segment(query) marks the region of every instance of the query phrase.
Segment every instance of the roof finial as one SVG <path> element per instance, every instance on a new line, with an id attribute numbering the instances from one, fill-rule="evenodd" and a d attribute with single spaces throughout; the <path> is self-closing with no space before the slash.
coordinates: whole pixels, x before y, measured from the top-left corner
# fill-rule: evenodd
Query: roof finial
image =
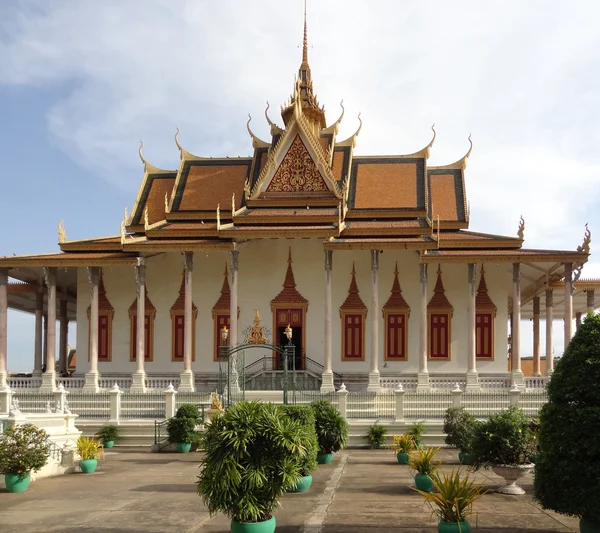
<path id="1" fill-rule="evenodd" d="M 308 63 L 307 50 L 308 50 L 307 27 L 307 17 L 306 13 L 307 9 L 307 0 L 305 0 L 304 3 L 304 26 L 303 49 L 303 56 L 302 61 L 303 65 L 307 65 Z"/>

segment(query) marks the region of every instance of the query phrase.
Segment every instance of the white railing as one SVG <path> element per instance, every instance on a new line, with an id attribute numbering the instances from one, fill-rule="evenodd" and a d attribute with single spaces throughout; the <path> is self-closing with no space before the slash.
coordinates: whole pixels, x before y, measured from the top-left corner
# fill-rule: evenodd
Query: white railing
<path id="1" fill-rule="evenodd" d="M 429 381 L 430 386 L 435 389 L 439 389 L 444 390 L 451 389 L 455 388 L 457 382 L 461 388 L 465 388 L 466 380 L 463 376 L 451 377 L 442 377 L 430 376 Z"/>
<path id="2" fill-rule="evenodd" d="M 380 380 L 380 386 L 385 389 L 389 389 L 394 390 L 401 384 L 404 389 L 415 389 L 417 386 L 417 377 L 381 377 Z"/>
<path id="3" fill-rule="evenodd" d="M 180 378 L 164 377 L 146 377 L 146 387 L 151 390 L 157 390 L 162 391 L 168 388 L 168 386 L 172 384 L 174 388 L 178 388 L 180 384 Z"/>
<path id="4" fill-rule="evenodd" d="M 63 385 L 65 389 L 70 390 L 79 390 L 84 388 L 85 382 L 85 377 L 70 377 L 68 378 L 57 378 L 57 382 Z"/>
<path id="5" fill-rule="evenodd" d="M 7 382 L 8 386 L 12 389 L 38 389 L 41 385 L 41 379 L 32 377 L 8 377 Z"/>
<path id="6" fill-rule="evenodd" d="M 527 389 L 545 389 L 548 381 L 546 377 L 525 377 L 525 385 Z"/>
<path id="7" fill-rule="evenodd" d="M 126 390 L 130 388 L 132 383 L 132 377 L 111 377 L 109 378 L 99 378 L 98 382 L 100 389 L 111 389 L 116 383 L 121 390 Z"/>
<path id="8" fill-rule="evenodd" d="M 510 388 L 511 380 L 509 376 L 479 376 L 479 384 L 481 388 L 488 389 L 501 389 Z"/>

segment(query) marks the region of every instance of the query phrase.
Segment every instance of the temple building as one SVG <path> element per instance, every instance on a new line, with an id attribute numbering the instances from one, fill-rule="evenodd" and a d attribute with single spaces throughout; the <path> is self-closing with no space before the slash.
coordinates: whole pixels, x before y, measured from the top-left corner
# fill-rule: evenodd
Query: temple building
<path id="1" fill-rule="evenodd" d="M 471 230 L 464 173 L 472 149 L 443 167 L 427 165 L 436 132 L 420 151 L 407 155 L 363 156 L 356 148 L 362 122 L 359 115 L 356 132 L 347 139 L 337 138 L 344 107 L 336 121 L 329 122 L 314 90 L 309 62 L 305 20 L 302 60 L 291 96 L 281 109 L 281 120 L 273 121 L 265 109 L 271 137 L 260 140 L 247 124 L 253 157 L 224 158 L 193 155 L 182 146 L 177 129 L 174 149 L 179 149 L 180 167 L 168 171 L 149 164 L 140 148 L 144 172 L 131 213 L 125 212 L 119 235 L 70 241 L 61 222 L 58 254 L 0 257 L 0 387 L 7 383 L 7 308 L 35 314 L 35 353 L 31 354 L 32 384 L 53 391 L 59 381 L 76 383 L 93 392 L 119 379 L 136 391 L 154 387 L 155 379 L 165 378 L 183 391 L 213 386 L 217 378 L 222 329 L 228 330 L 226 342 L 231 346 L 244 343 L 249 326 L 260 319 L 271 344 L 285 344 L 284 331 L 289 325 L 296 354 L 291 371 L 315 374 L 322 391 L 333 391 L 335 378 L 377 392 L 387 378 L 405 377 L 421 390 L 459 381 L 473 391 L 498 376 L 508 376 L 519 388 L 526 386 L 522 369 L 520 330 L 530 317 L 534 334 L 533 375 L 541 375 L 541 351 L 546 355 L 545 372 L 551 373 L 554 349 L 551 327 L 546 328 L 545 343 L 540 340 L 540 320 L 564 319 L 565 344 L 571 339 L 574 320 L 597 307 L 594 295 L 599 282 L 579 278 L 590 253 L 590 234 L 586 226 L 583 243 L 571 250 L 523 249 L 525 226 L 522 218 L 513 236 L 482 233 Z M 72 377 L 59 377 L 69 371 L 67 333 L 69 321 L 77 322 L 77 367 Z M 266 348 L 246 351 L 245 366 L 267 356 L 270 371 L 281 370 L 281 358 Z"/>

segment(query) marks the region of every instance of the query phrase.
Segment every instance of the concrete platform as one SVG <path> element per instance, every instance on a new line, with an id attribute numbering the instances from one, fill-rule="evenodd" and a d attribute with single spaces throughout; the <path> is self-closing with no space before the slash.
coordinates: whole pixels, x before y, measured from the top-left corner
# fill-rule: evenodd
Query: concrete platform
<path id="1" fill-rule="evenodd" d="M 229 531 L 229 520 L 223 515 L 210 516 L 194 488 L 201 454 L 153 454 L 146 451 L 119 449 L 107 452 L 96 473 L 90 475 L 74 474 L 37 480 L 25 494 L 10 494 L 0 490 L 0 532 L 5 533 L 104 533 L 225 533 Z M 287 494 L 282 500 L 282 506 L 276 513 L 278 533 L 375 533 L 392 532 L 433 533 L 437 532 L 436 521 L 420 495 L 410 490 L 412 478 L 407 467 L 398 465 L 392 451 L 347 450 L 336 455 L 331 465 L 321 465 L 313 475 L 314 481 L 310 491 L 304 494 Z M 537 533 L 578 531 L 578 520 L 542 510 L 532 500 L 532 474 L 526 476 L 522 485 L 527 493 L 523 496 L 507 496 L 492 492 L 503 481 L 491 472 L 481 471 L 474 475 L 491 491 L 476 503 L 471 521 L 474 531 L 510 533 Z M 443 451 L 439 453 L 444 462 L 444 471 L 458 468 L 456 451 Z"/>

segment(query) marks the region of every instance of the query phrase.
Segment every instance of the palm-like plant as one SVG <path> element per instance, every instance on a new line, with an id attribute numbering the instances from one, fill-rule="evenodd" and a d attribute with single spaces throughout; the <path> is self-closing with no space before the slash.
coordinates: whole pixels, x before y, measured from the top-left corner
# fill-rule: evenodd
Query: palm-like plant
<path id="1" fill-rule="evenodd" d="M 321 400 L 311 403 L 315 416 L 315 425 L 319 447 L 319 453 L 324 454 L 337 452 L 346 446 L 348 435 L 348 423 L 341 415 L 337 409 L 325 400 Z"/>
<path id="2" fill-rule="evenodd" d="M 211 422 L 202 440 L 202 447 L 205 452 L 197 482 L 197 491 L 201 495 L 211 514 L 222 512 L 237 522 L 259 522 L 269 520 L 278 505 L 278 500 L 289 487 L 297 483 L 300 478 L 300 466 L 298 458 L 307 452 L 303 444 L 308 437 L 306 425 L 285 415 L 273 404 L 254 402 L 239 402 Z"/>
<path id="3" fill-rule="evenodd" d="M 430 492 L 426 492 L 415 488 L 411 489 L 421 494 L 430 505 L 437 516 L 439 520 L 450 523 L 458 523 L 465 522 L 467 518 L 472 512 L 472 506 L 475 501 L 486 493 L 481 485 L 475 485 L 473 480 L 468 474 L 462 477 L 459 469 L 448 474 L 444 473 L 440 475 L 436 473 L 431 474 L 434 490 Z"/>
<path id="4" fill-rule="evenodd" d="M 422 475 L 431 476 L 440 465 L 442 462 L 434 458 L 440 448 L 437 448 L 429 448 L 417 449 L 410 458 L 409 463 L 409 467 L 415 470 L 418 474 Z"/>

